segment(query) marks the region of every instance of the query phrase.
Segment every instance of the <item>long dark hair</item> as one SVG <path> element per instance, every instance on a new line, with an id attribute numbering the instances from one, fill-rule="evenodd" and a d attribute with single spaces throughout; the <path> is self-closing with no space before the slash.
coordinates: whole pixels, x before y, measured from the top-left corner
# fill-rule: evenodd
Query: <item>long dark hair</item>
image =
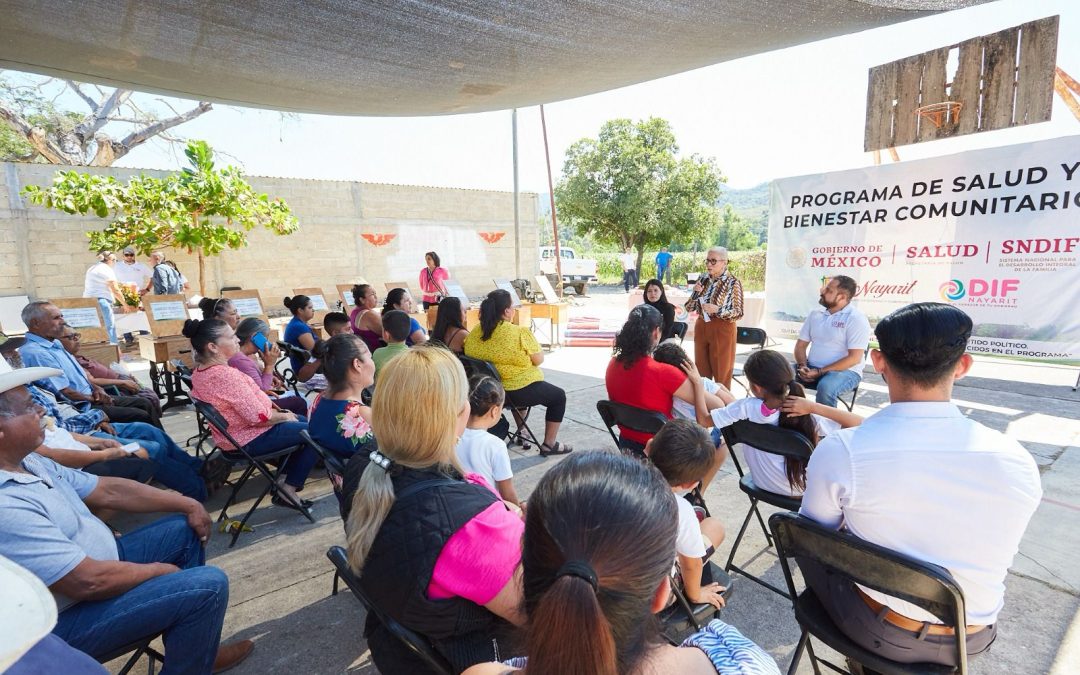
<path id="1" fill-rule="evenodd" d="M 343 389 L 347 383 L 347 374 L 352 365 L 354 360 L 366 361 L 370 357 L 365 342 L 358 336 L 351 333 L 340 333 L 326 340 L 318 341 L 314 346 L 312 354 L 316 359 L 320 359 L 322 364 L 322 371 L 325 375 L 330 386 L 330 393 L 335 393 Z"/>
<path id="2" fill-rule="evenodd" d="M 441 267 L 441 262 L 440 258 L 436 252 L 432 251 L 425 252 L 425 260 L 429 256 L 431 257 L 434 263 L 436 268 Z"/>
<path id="3" fill-rule="evenodd" d="M 509 292 L 503 289 L 497 289 L 490 292 L 482 302 L 480 307 L 479 318 L 481 329 L 481 339 L 485 341 L 489 339 L 502 319 L 502 314 L 513 304 Z"/>
<path id="4" fill-rule="evenodd" d="M 447 346 L 450 346 L 445 336 L 449 328 L 466 329 L 461 319 L 462 309 L 460 298 L 450 296 L 442 299 L 438 306 L 435 323 L 431 333 L 431 339 L 440 341 Z"/>
<path id="5" fill-rule="evenodd" d="M 408 290 L 404 288 L 394 288 L 387 292 L 384 302 L 382 312 L 385 313 L 399 308 L 397 306 L 402 302 L 404 297 L 408 294 Z"/>
<path id="6" fill-rule="evenodd" d="M 645 303 L 632 309 L 626 321 L 615 337 L 613 352 L 615 360 L 622 364 L 628 370 L 640 359 L 650 354 L 655 346 L 652 340 L 652 333 L 662 325 L 663 318 L 660 312 L 654 307 Z"/>
<path id="7" fill-rule="evenodd" d="M 666 297 L 666 292 L 663 283 L 658 279 L 649 279 L 644 286 L 644 302 L 649 305 L 658 308 L 665 305 L 671 305 L 671 304 Z M 648 301 L 648 293 L 650 286 L 657 286 L 660 290 L 660 298 L 655 302 Z"/>
<path id="8" fill-rule="evenodd" d="M 749 382 L 756 385 L 775 398 L 781 401 L 790 396 L 806 397 L 804 389 L 795 379 L 795 374 L 791 365 L 783 355 L 773 350 L 762 350 L 751 353 L 744 366 L 744 372 Z M 815 423 L 811 415 L 793 416 L 780 412 L 779 426 L 796 431 L 806 436 L 815 447 L 819 439 Z M 786 477 L 792 489 L 804 490 L 806 483 L 806 464 L 800 460 L 792 457 L 786 457 L 785 462 Z"/>
<path id="9" fill-rule="evenodd" d="M 527 673 L 593 674 L 610 675 L 634 672 L 657 640 L 657 624 L 650 611 L 653 598 L 671 568 L 678 520 L 677 508 L 671 489 L 655 468 L 616 453 L 588 452 L 573 454 L 543 475 L 529 501 L 523 544 L 524 602 L 528 618 L 526 630 Z M 582 568 L 595 574 L 596 586 L 581 576 Z M 566 564 L 575 562 L 576 573 L 566 574 Z"/>

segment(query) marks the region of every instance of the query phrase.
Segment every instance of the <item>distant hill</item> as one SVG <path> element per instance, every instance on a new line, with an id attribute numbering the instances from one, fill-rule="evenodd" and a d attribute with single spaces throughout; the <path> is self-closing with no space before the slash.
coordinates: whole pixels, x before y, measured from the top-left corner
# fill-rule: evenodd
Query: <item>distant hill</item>
<path id="1" fill-rule="evenodd" d="M 753 187 L 744 189 L 737 189 L 721 186 L 721 195 L 716 204 L 720 207 L 730 204 L 736 212 L 753 212 L 759 215 L 763 210 L 767 212 L 769 203 L 769 184 L 765 182 Z"/>

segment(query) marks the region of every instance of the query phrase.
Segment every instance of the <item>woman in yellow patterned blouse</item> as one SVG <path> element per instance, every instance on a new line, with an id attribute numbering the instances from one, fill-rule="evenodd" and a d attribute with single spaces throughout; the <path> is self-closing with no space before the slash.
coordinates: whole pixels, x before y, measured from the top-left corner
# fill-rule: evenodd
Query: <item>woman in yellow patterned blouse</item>
<path id="1" fill-rule="evenodd" d="M 695 362 L 702 377 L 709 377 L 730 389 L 734 365 L 737 332 L 736 325 L 743 315 L 743 291 L 741 283 L 727 269 L 728 253 L 725 247 L 713 247 L 707 252 L 706 261 L 707 276 L 698 280 L 691 296 L 684 306 L 688 312 L 699 312 L 694 330 Z"/>
<path id="2" fill-rule="evenodd" d="M 564 390 L 545 381 L 539 366 L 544 356 L 539 344 L 529 329 L 512 323 L 514 312 L 510 295 L 506 290 L 499 289 L 490 292 L 480 307 L 480 330 L 471 331 L 464 344 L 465 356 L 491 362 L 499 373 L 506 395 L 506 408 L 541 406 L 546 408 L 544 439 L 539 451 L 542 456 L 565 454 L 572 451 L 571 447 L 555 440 L 565 412 L 566 398 Z"/>

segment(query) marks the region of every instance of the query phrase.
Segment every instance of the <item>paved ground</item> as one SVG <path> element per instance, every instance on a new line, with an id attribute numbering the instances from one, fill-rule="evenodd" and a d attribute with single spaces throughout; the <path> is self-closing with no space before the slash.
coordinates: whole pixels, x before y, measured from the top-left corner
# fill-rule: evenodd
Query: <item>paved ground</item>
<path id="1" fill-rule="evenodd" d="M 954 397 L 967 415 L 1020 440 L 1041 466 L 1045 495 L 1023 541 L 1007 581 L 1006 605 L 1000 621 L 998 638 L 990 652 L 971 660 L 972 673 L 1080 673 L 1080 565 L 1074 561 L 1080 553 L 1080 499 L 1076 486 L 1080 480 L 1080 394 L 1071 390 L 1077 370 L 1053 366 L 1025 365 L 979 357 L 971 376 L 958 383 Z M 264 504 L 253 518 L 255 532 L 243 535 L 234 550 L 227 547 L 227 538 L 218 535 L 210 542 L 209 561 L 228 572 L 231 583 L 230 607 L 224 629 L 225 639 L 250 638 L 258 643 L 254 655 L 233 673 L 375 673 L 362 637 L 363 611 L 347 591 L 331 597 L 332 568 L 324 556 L 328 547 L 343 542 L 343 530 L 326 476 L 315 473 L 303 495 L 316 500 L 314 525 L 287 510 Z M 564 387 L 568 395 L 567 419 L 560 437 L 582 451 L 615 449 L 595 409 L 595 402 L 605 396 L 602 377 L 610 352 L 596 348 L 561 348 L 548 355 L 543 366 L 548 380 Z M 768 650 L 786 669 L 798 636 L 797 627 L 783 598 L 743 579 L 723 618 Z M 723 519 L 731 534 L 715 556 L 722 563 L 748 505 L 729 462 L 705 496 L 713 514 Z M 751 570 L 782 586 L 780 569 L 760 530 L 751 529 L 738 554 Z M 512 454 L 517 490 L 525 498 L 556 458 L 542 459 L 533 451 Z M 626 314 L 626 295 L 613 289 L 598 289 L 573 312 L 610 317 Z M 868 371 L 855 411 L 867 416 L 887 403 L 887 392 L 879 376 Z M 177 440 L 189 437 L 195 424 L 189 408 L 170 411 L 165 425 Z M 225 497 L 224 492 L 212 498 L 207 507 L 215 518 Z M 791 353 L 791 342 L 775 348 Z M 804 660 L 799 672 L 812 672 Z"/>

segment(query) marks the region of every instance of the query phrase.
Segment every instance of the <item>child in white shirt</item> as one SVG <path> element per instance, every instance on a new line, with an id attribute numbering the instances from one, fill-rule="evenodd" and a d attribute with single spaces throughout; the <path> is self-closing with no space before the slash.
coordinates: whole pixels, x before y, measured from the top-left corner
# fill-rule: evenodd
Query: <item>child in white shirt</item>
<path id="1" fill-rule="evenodd" d="M 709 603 L 718 608 L 725 605 L 723 594 L 726 588 L 717 583 L 703 583 L 703 572 L 706 562 L 725 537 L 724 528 L 718 519 L 707 517 L 699 522 L 693 506 L 683 497 L 697 486 L 713 465 L 716 450 L 705 430 L 692 420 L 674 419 L 667 422 L 646 446 L 645 453 L 671 486 L 678 505 L 678 527 L 676 543 L 677 560 L 685 593 L 688 600 L 694 603 Z"/>
<path id="2" fill-rule="evenodd" d="M 508 451 L 504 442 L 487 431 L 502 419 L 505 392 L 501 384 L 492 376 L 474 376 L 470 381 L 470 418 L 466 428 L 459 441 L 456 450 L 459 461 L 466 472 L 474 473 L 483 477 L 491 487 L 495 488 L 504 501 L 520 506 L 520 502 L 512 481 L 513 476 Z"/>

